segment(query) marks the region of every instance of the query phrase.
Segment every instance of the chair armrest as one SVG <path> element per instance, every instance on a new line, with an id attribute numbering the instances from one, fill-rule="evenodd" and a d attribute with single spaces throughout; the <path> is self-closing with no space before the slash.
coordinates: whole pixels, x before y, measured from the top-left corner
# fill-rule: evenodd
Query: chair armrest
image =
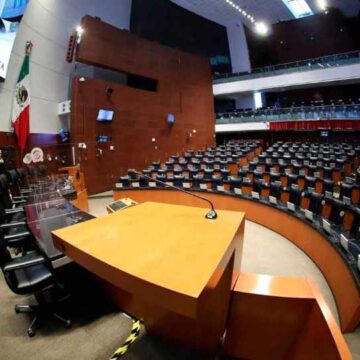
<path id="1" fill-rule="evenodd" d="M 12 260 L 11 262 L 7 263 L 3 266 L 3 270 L 4 272 L 8 272 L 25 268 L 37 265 L 44 264 L 47 260 L 42 256 L 38 254 L 31 253 L 26 255 L 25 255 L 20 258 Z"/>
<path id="2" fill-rule="evenodd" d="M 24 201 L 28 199 L 28 196 L 14 196 L 12 197 L 13 201 L 16 200 L 14 201 L 20 200 Z"/>
<path id="3" fill-rule="evenodd" d="M 16 205 L 19 204 L 24 204 L 28 201 L 24 200 L 12 200 L 12 203 Z"/>
<path id="4" fill-rule="evenodd" d="M 5 241 L 8 241 L 18 239 L 24 237 L 26 237 L 30 235 L 30 232 L 28 231 L 23 231 L 15 234 L 9 235 L 4 235 L 3 237 Z"/>
<path id="5" fill-rule="evenodd" d="M 21 194 L 31 194 L 33 191 L 34 190 L 28 189 L 22 189 L 20 190 Z"/>
<path id="6" fill-rule="evenodd" d="M 0 227 L 1 229 L 5 229 L 18 226 L 25 226 L 26 224 L 26 222 L 25 221 L 21 221 L 19 222 L 15 222 L 11 223 L 1 224 Z"/>
<path id="7" fill-rule="evenodd" d="M 8 215 L 17 213 L 24 212 L 24 209 L 21 207 L 17 207 L 19 208 L 5 209 L 5 214 Z"/>

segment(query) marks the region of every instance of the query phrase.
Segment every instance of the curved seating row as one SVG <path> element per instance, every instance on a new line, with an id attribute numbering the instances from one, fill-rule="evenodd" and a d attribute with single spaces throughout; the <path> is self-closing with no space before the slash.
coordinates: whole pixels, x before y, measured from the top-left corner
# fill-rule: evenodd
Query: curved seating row
<path id="1" fill-rule="evenodd" d="M 238 194 L 221 191 L 214 191 L 195 189 L 194 194 L 204 195 L 214 203 L 215 207 L 219 209 L 245 211 L 247 219 L 260 224 L 280 234 L 290 240 L 307 254 L 321 270 L 333 293 L 338 308 L 342 332 L 352 332 L 360 322 L 360 248 L 357 243 L 349 240 L 345 243 L 339 228 L 336 224 L 330 223 L 330 227 L 327 227 L 322 216 L 314 215 L 312 221 L 307 220 L 304 213 L 297 206 L 292 213 L 283 203 L 272 204 L 265 198 L 253 199 L 250 194 Z M 114 188 L 114 200 L 129 197 L 138 202 L 152 201 L 206 207 L 205 203 L 179 191 L 156 187 L 137 188 Z"/>

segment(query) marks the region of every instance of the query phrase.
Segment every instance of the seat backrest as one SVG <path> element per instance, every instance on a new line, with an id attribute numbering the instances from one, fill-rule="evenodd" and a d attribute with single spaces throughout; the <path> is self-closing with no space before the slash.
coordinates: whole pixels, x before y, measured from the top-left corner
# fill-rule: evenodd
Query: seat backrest
<path id="1" fill-rule="evenodd" d="M 296 205 L 296 206 L 300 206 L 301 201 L 302 191 L 301 189 L 290 188 L 289 195 L 289 202 L 290 202 Z"/>
<path id="2" fill-rule="evenodd" d="M 11 256 L 3 236 L 2 231 L 0 231 L 0 266 L 2 270 L 3 270 L 5 264 L 11 262 Z M 14 292 L 16 292 L 16 286 L 17 284 L 16 277 L 13 271 L 7 272 L 6 273 L 3 271 L 4 277 L 9 288 Z"/>
<path id="3" fill-rule="evenodd" d="M 270 187 L 269 196 L 272 196 L 278 198 L 276 199 L 280 199 L 281 195 L 281 190 L 282 188 L 281 183 L 272 183 L 274 182 L 270 183 Z"/>
<path id="4" fill-rule="evenodd" d="M 322 209 L 322 203 L 324 196 L 321 194 L 314 192 L 313 191 L 310 195 L 310 200 L 308 210 L 309 210 L 315 214 L 320 214 Z"/>
<path id="5" fill-rule="evenodd" d="M 360 208 L 355 208 L 353 213 L 354 217 L 350 230 L 350 233 L 352 237 L 359 240 L 360 238 Z"/>
<path id="6" fill-rule="evenodd" d="M 331 204 L 331 210 L 329 216 L 329 220 L 333 222 L 338 225 L 341 225 L 343 221 L 344 211 L 344 206 L 343 202 L 337 199 L 330 199 L 332 200 L 328 200 Z"/>
<path id="7" fill-rule="evenodd" d="M 0 177 L 0 200 L 3 205 L 6 209 L 8 209 L 12 207 L 12 203 L 9 191 L 9 184 L 7 176 L 5 174 L 1 174 Z"/>
<path id="8" fill-rule="evenodd" d="M 351 198 L 352 195 L 353 185 L 348 183 L 342 182 L 341 181 L 340 188 L 340 197 L 343 198 L 345 196 Z"/>

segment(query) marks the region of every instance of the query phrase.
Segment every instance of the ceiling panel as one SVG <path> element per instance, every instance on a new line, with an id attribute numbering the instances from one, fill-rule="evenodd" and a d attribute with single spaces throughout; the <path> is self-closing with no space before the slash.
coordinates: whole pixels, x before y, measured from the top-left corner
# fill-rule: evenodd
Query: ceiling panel
<path id="1" fill-rule="evenodd" d="M 170 0 L 173 2 L 197 14 L 223 25 L 234 23 L 241 21 L 248 25 L 250 24 L 239 12 L 223 0 Z M 284 21 L 294 19 L 294 17 L 283 3 L 282 0 L 231 0 L 259 21 L 264 21 L 270 24 L 278 22 L 279 20 Z M 360 5 L 360 0 L 327 0 L 329 6 L 336 7 L 340 9 L 346 16 L 355 16 L 359 13 Z M 318 0 L 307 0 L 308 4 L 315 13 L 320 11 L 316 4 Z"/>

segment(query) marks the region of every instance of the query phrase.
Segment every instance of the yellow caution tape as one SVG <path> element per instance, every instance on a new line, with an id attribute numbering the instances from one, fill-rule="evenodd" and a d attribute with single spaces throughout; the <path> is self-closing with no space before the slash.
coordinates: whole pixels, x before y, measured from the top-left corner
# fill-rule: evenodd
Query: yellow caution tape
<path id="1" fill-rule="evenodd" d="M 128 350 L 135 341 L 139 335 L 140 333 L 141 326 L 141 322 L 138 320 L 134 322 L 131 331 L 131 332 L 129 336 L 122 345 L 122 346 L 117 349 L 114 353 L 110 359 L 111 360 L 117 360 L 121 358 Z"/>

